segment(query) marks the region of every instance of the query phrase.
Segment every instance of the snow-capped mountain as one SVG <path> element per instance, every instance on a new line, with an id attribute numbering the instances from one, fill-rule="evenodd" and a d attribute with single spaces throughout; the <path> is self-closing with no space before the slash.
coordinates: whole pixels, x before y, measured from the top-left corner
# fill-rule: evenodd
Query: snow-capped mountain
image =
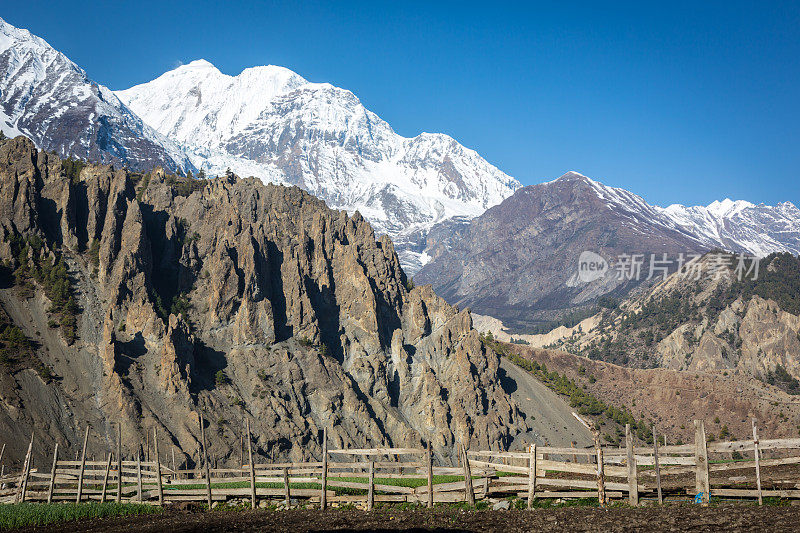
<path id="1" fill-rule="evenodd" d="M 707 206 L 686 206 L 674 204 L 664 208 L 648 204 L 643 198 L 624 189 L 608 186 L 575 172 L 568 172 L 558 180 L 581 180 L 590 186 L 598 197 L 610 208 L 627 214 L 632 221 L 646 220 L 651 224 L 657 224 L 667 229 L 681 231 L 705 248 L 720 248 L 725 250 L 749 253 L 764 257 L 770 253 L 787 251 L 796 254 L 800 253 L 800 210 L 788 201 L 774 206 L 727 199 L 714 202 Z"/>
<path id="2" fill-rule="evenodd" d="M 775 206 L 725 199 L 723 202 L 716 201 L 705 207 L 701 206 L 686 207 L 678 204 L 672 205 L 661 211 L 709 245 L 736 251 L 745 251 L 762 256 L 778 251 L 788 251 L 794 254 L 800 253 L 800 210 L 790 202 L 784 202 Z"/>
<path id="3" fill-rule="evenodd" d="M 252 175 L 267 181 L 297 185 L 326 201 L 331 207 L 360 212 L 379 232 L 391 235 L 407 270 L 414 273 L 419 267 L 419 240 L 432 225 L 453 216 L 476 217 L 514 192 L 521 184 L 446 135 L 425 133 L 409 139 L 401 136 L 379 117 L 364 107 L 352 92 L 324 83 L 311 83 L 286 68 L 274 66 L 250 67 L 235 77 L 224 74 L 206 60 L 197 60 L 168 72 L 153 81 L 115 93 L 145 121 L 162 134 L 180 143 L 196 166 L 210 175 L 221 174 L 228 168 L 243 176 Z"/>
<path id="4" fill-rule="evenodd" d="M 391 235 L 405 268 L 412 274 L 437 254 L 430 242 L 442 241 L 445 230 L 453 232 L 519 190 L 519 183 L 447 135 L 423 133 L 410 139 L 400 136 L 380 117 L 365 108 L 352 92 L 324 83 L 312 83 L 282 66 L 249 67 L 236 76 L 225 75 L 207 61 L 197 60 L 168 72 L 153 81 L 115 93 L 89 79 L 84 71 L 45 41 L 0 19 L 0 130 L 8 136 L 25 134 L 41 148 L 94 161 L 118 163 L 145 171 L 159 164 L 171 170 L 203 169 L 211 177 L 230 169 L 241 176 L 256 176 L 266 181 L 297 185 L 324 199 L 331 207 L 361 212 L 379 232 Z M 768 206 L 727 200 L 706 206 L 653 206 L 631 192 L 607 186 L 572 171 L 555 181 L 562 190 L 567 183 L 581 184 L 581 190 L 592 193 L 593 205 L 602 206 L 630 231 L 645 236 L 653 227 L 696 249 L 722 248 L 764 255 L 775 250 L 800 253 L 800 211 L 791 203 Z M 546 194 L 548 183 L 521 194 Z M 436 236 L 428 237 L 435 226 Z"/>
<path id="5" fill-rule="evenodd" d="M 800 253 L 800 211 L 788 201 L 773 207 L 732 201 L 714 202 L 709 207 L 653 206 L 639 196 L 621 188 L 610 187 L 575 172 L 568 172 L 556 180 L 521 188 L 504 201 L 471 220 L 452 219 L 436 225 L 428 232 L 423 253 L 431 258 L 415 276 L 415 282 L 432 284 L 436 292 L 450 302 L 502 320 L 507 325 L 525 328 L 538 321 L 550 321 L 582 306 L 590 307 L 600 295 L 623 296 L 648 277 L 651 257 L 662 258 L 664 253 L 676 269 L 676 259 L 716 248 L 762 255 L 777 251 Z M 599 277 L 589 281 L 580 278 L 578 267 L 581 255 L 587 251 L 599 255 L 611 265 Z M 643 260 L 639 276 L 624 279 L 613 267 L 620 256 L 638 254 Z"/>
<path id="6" fill-rule="evenodd" d="M 145 124 L 116 97 L 113 92 L 89 79 L 84 71 L 42 39 L 23 29 L 17 28 L 0 19 L 0 129 L 6 136 L 27 135 L 40 149 L 54 150 L 63 156 L 70 156 L 102 162 L 123 164 L 135 169 L 146 169 L 159 164 L 171 170 L 192 168 L 191 163 L 178 146 Z"/>

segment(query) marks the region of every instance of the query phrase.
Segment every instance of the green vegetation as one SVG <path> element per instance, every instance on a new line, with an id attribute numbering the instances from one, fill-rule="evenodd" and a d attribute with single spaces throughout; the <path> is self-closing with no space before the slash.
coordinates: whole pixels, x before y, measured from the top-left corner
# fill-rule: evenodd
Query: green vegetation
<path id="1" fill-rule="evenodd" d="M 307 337 L 306 338 L 305 336 L 298 339 L 299 344 L 304 347 L 309 347 L 313 346 L 313 341 Z"/>
<path id="2" fill-rule="evenodd" d="M 555 371 L 548 371 L 546 365 L 526 359 L 510 350 L 504 345 L 486 336 L 481 340 L 496 352 L 532 374 L 554 392 L 568 397 L 570 406 L 576 409 L 579 414 L 603 417 L 621 426 L 630 423 L 631 429 L 640 440 L 647 443 L 652 443 L 652 420 L 648 423 L 642 418 L 637 420 L 630 410 L 625 407 L 620 408 L 606 403 L 580 386 L 573 380 Z M 605 439 L 617 443 L 625 434 L 617 427 L 617 436 Z M 590 382 L 595 377 L 589 375 Z"/>
<path id="3" fill-rule="evenodd" d="M 20 328 L 8 321 L 4 315 L 0 315 L 0 364 L 9 365 L 20 353 L 27 353 L 32 351 L 32 343 L 24 334 Z"/>
<path id="4" fill-rule="evenodd" d="M 79 159 L 68 158 L 61 161 L 62 167 L 62 174 L 69 179 L 72 183 L 76 183 L 79 179 L 80 173 L 86 165 L 86 162 Z"/>
<path id="5" fill-rule="evenodd" d="M 38 357 L 35 353 L 33 344 L 20 328 L 13 323 L 4 312 L 0 311 L 0 363 L 5 369 L 12 370 L 22 368 L 33 368 L 45 382 L 51 381 L 54 377 L 50 369 Z"/>
<path id="6" fill-rule="evenodd" d="M 732 283 L 728 291 L 720 294 L 720 304 L 731 302 L 740 296 L 746 301 L 754 295 L 774 300 L 782 310 L 795 315 L 800 315 L 800 256 L 796 257 L 786 251 L 785 253 L 774 253 L 761 260 L 759 271 L 757 280 L 753 280 L 752 276 L 744 276 L 741 281 L 737 280 Z"/>
<path id="7" fill-rule="evenodd" d="M 778 387 L 790 394 L 795 395 L 800 395 L 800 381 L 789 374 L 783 365 L 778 364 L 773 371 L 768 371 L 764 378 L 765 382 Z"/>
<path id="8" fill-rule="evenodd" d="M 79 310 L 73 294 L 72 280 L 69 275 L 63 256 L 55 252 L 48 252 L 45 248 L 44 242 L 36 235 L 26 238 L 15 235 L 10 238 L 10 246 L 19 266 L 14 273 L 16 283 L 28 290 L 28 282 L 31 278 L 40 284 L 51 303 L 48 313 L 59 319 L 59 323 L 64 337 L 70 345 L 77 339 L 77 318 Z"/>
<path id="9" fill-rule="evenodd" d="M 783 311 L 800 315 L 800 258 L 787 253 L 774 253 L 760 261 L 757 278 L 753 279 L 755 273 L 746 271 L 751 267 L 750 259 L 744 262 L 744 270 L 739 269 L 739 256 L 716 251 L 708 252 L 725 255 L 729 271 L 708 298 L 698 299 L 705 286 L 701 281 L 688 282 L 682 289 L 644 300 L 637 311 L 624 310 L 610 301 L 603 301 L 601 307 L 605 307 L 598 329 L 600 334 L 590 345 L 581 348 L 577 339 L 563 340 L 554 347 L 616 364 L 652 367 L 657 363 L 652 357 L 652 347 L 684 324 L 697 325 L 707 319 L 712 324 L 722 311 L 739 298 L 746 302 L 754 296 L 774 300 Z M 777 368 L 763 379 L 791 392 L 800 394 L 800 382 L 796 385 Z M 742 340 L 735 329 L 723 332 L 718 336 L 728 344 L 723 349 L 725 355 L 740 352 Z M 697 345 L 699 341 L 693 327 L 684 330 L 684 339 L 690 348 Z"/>
<path id="10" fill-rule="evenodd" d="M 141 202 L 145 191 L 148 188 L 151 177 L 151 173 L 147 173 L 142 176 L 140 182 L 140 186 L 136 194 L 137 201 Z"/>
<path id="11" fill-rule="evenodd" d="M 427 481 L 425 478 L 386 478 L 375 476 L 375 484 L 383 485 L 414 488 L 426 485 Z M 239 481 L 235 482 L 213 483 L 212 488 L 217 489 L 225 489 L 246 488 L 250 486 L 248 481 Z M 164 485 L 164 490 L 191 490 L 204 489 L 206 485 L 201 482 L 196 484 Z M 433 484 L 458 482 L 463 480 L 463 476 L 455 475 L 433 475 Z M 359 495 L 365 495 L 367 491 L 363 489 L 329 486 L 329 489 L 334 491 L 338 494 Z M 368 484 L 368 477 L 353 476 L 351 477 L 343 477 L 329 478 L 329 483 L 335 483 L 336 481 Z M 320 489 L 322 485 L 318 482 L 292 482 L 289 489 Z M 277 482 L 256 482 L 257 488 L 284 488 L 283 483 Z M 376 494 L 385 494 L 383 492 L 376 490 Z M 473 479 L 479 479 L 476 475 Z"/>
<path id="12" fill-rule="evenodd" d="M 165 177 L 165 181 L 175 192 L 177 196 L 187 197 L 195 191 L 200 190 L 205 187 L 208 182 L 206 179 L 196 179 L 191 176 L 191 173 L 186 177 L 175 175 L 168 175 Z"/>
<path id="13" fill-rule="evenodd" d="M 91 242 L 89 247 L 88 254 L 91 262 L 95 267 L 99 267 L 99 260 L 100 242 L 98 239 L 94 238 Z"/>
<path id="14" fill-rule="evenodd" d="M 191 304 L 186 293 L 178 293 L 173 299 L 170 310 L 170 313 L 183 318 L 184 321 L 188 321 L 188 313 L 191 308 Z"/>
<path id="15" fill-rule="evenodd" d="M 226 373 L 222 370 L 218 370 L 215 375 L 215 382 L 217 386 L 222 386 L 230 383 L 230 380 Z"/>
<path id="16" fill-rule="evenodd" d="M 595 315 L 601 310 L 597 307 L 591 307 L 586 309 L 574 311 L 567 313 L 556 320 L 533 326 L 530 331 L 530 334 L 542 334 L 547 333 L 558 327 L 563 326 L 568 328 L 572 328 L 587 318 Z"/>
<path id="17" fill-rule="evenodd" d="M 162 508 L 156 506 L 143 504 L 91 503 L 76 504 L 72 503 L 17 503 L 0 505 L 0 530 L 24 527 L 46 526 L 45 525 L 82 519 L 92 519 L 116 516 L 130 516 L 163 512 Z"/>
<path id="18" fill-rule="evenodd" d="M 189 312 L 192 307 L 192 305 L 188 298 L 188 294 L 184 292 L 180 292 L 173 296 L 169 305 L 169 310 L 165 306 L 160 294 L 154 293 L 153 297 L 155 313 L 167 324 L 170 314 L 180 316 L 185 322 L 189 323 Z"/>

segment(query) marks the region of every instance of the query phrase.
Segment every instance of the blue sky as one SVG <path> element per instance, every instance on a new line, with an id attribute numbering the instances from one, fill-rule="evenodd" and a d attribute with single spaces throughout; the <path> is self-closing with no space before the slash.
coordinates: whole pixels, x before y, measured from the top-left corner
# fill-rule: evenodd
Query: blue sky
<path id="1" fill-rule="evenodd" d="M 116 90 L 147 81 L 184 62 L 203 57 L 230 75 L 249 66 L 272 63 L 290 68 L 311 81 L 326 81 L 353 91 L 367 107 L 385 119 L 402 135 L 413 136 L 423 131 L 448 133 L 524 184 L 540 183 L 573 169 L 613 186 L 625 187 L 658 204 L 705 204 L 725 197 L 770 203 L 800 200 L 800 2 L 650 2 L 612 3 L 324 2 L 54 2 L 29 1 L 6 4 L 0 15 L 12 24 L 30 29 L 82 66 L 93 79 Z"/>

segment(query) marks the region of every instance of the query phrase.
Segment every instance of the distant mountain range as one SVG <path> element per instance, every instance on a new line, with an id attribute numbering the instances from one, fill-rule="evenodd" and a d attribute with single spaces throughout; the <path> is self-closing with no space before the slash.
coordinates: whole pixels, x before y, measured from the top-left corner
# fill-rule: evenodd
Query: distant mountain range
<path id="1" fill-rule="evenodd" d="M 449 300 L 489 311 L 510 306 L 540 310 L 581 304 L 618 285 L 565 286 L 577 246 L 611 252 L 636 247 L 653 251 L 704 250 L 714 247 L 764 254 L 775 250 L 800 251 L 799 210 L 789 202 L 774 207 L 727 200 L 704 207 L 653 207 L 631 192 L 609 187 L 572 172 L 553 182 L 522 188 L 520 183 L 447 135 L 424 133 L 412 138 L 401 137 L 379 117 L 365 108 L 352 92 L 324 83 L 311 83 L 290 70 L 276 66 L 249 67 L 236 76 L 225 75 L 206 60 L 191 61 L 145 84 L 114 92 L 92 81 L 84 71 L 45 41 L 0 19 L 0 128 L 6 136 L 27 135 L 39 148 L 70 156 L 146 170 L 160 165 L 171 171 L 220 175 L 229 169 L 242 176 L 255 176 L 265 181 L 299 186 L 324 200 L 332 208 L 361 212 L 377 231 L 391 236 L 407 274 L 419 273 L 419 280 L 433 283 Z"/>
<path id="2" fill-rule="evenodd" d="M 451 221 L 433 227 L 427 237 L 425 255 L 431 259 L 415 277 L 417 283 L 432 283 L 436 291 L 452 303 L 470 307 L 476 312 L 502 319 L 507 325 L 524 329 L 532 323 L 553 320 L 568 310 L 592 304 L 601 295 L 624 295 L 649 275 L 649 259 L 652 253 L 661 259 L 665 253 L 675 269 L 681 253 L 684 257 L 716 248 L 759 255 L 775 251 L 800 252 L 800 210 L 788 201 L 773 207 L 727 200 L 704 207 L 687 207 L 676 205 L 665 208 L 650 205 L 640 197 L 623 189 L 609 187 L 575 172 L 569 172 L 554 181 L 522 188 L 498 205 L 472 220 Z M 584 282 L 578 277 L 578 259 L 583 251 L 593 251 L 610 263 L 624 254 L 641 254 L 644 259 L 640 279 L 618 279 L 620 272 L 611 267 L 595 280 Z"/>

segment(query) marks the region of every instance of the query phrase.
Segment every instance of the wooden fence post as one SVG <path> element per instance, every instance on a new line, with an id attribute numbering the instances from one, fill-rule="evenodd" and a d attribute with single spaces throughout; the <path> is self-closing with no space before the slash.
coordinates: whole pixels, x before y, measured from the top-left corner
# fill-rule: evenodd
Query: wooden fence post
<path id="1" fill-rule="evenodd" d="M 427 474 L 427 482 L 428 496 L 427 507 L 431 509 L 434 505 L 433 473 L 433 466 L 432 449 L 430 441 L 428 441 L 427 446 L 426 460 Z"/>
<path id="2" fill-rule="evenodd" d="M 754 452 L 755 463 L 756 479 L 758 495 L 758 501 L 759 505 L 763 505 L 763 501 L 761 481 L 760 470 L 760 464 L 759 441 L 757 432 L 757 428 L 755 418 L 753 418 L 752 421 L 753 438 Z"/>
<path id="3" fill-rule="evenodd" d="M 80 503 L 82 498 L 83 484 L 84 474 L 85 470 L 86 454 L 86 450 L 88 442 L 89 430 L 89 426 L 87 425 L 83 444 L 83 448 L 81 454 L 81 461 L 79 473 L 78 484 L 76 499 L 76 503 Z"/>
<path id="4" fill-rule="evenodd" d="M 58 450 L 60 444 L 56 443 L 55 446 L 53 459 L 51 471 L 50 482 L 48 492 L 47 503 L 52 503 L 55 482 L 57 470 Z"/>
<path id="5" fill-rule="evenodd" d="M 634 506 L 638 506 L 638 490 L 637 467 L 634 451 L 634 447 L 633 436 L 631 431 L 630 424 L 626 424 L 626 437 L 627 459 L 627 472 L 629 492 L 629 503 Z"/>
<path id="6" fill-rule="evenodd" d="M 367 503 L 367 511 L 372 511 L 374 506 L 374 474 L 375 464 L 374 460 L 370 461 L 369 476 L 369 483 Z"/>
<path id="7" fill-rule="evenodd" d="M 112 455 L 109 451 L 107 462 L 101 494 L 101 503 L 105 503 L 106 499 L 107 488 L 110 470 L 111 465 L 112 461 Z"/>
<path id="8" fill-rule="evenodd" d="M 175 447 L 173 446 L 171 447 L 171 451 L 172 463 L 173 479 L 177 479 L 177 470 L 175 456 Z"/>
<path id="9" fill-rule="evenodd" d="M 247 447 L 249 466 L 250 479 L 251 497 L 251 507 L 255 510 L 257 503 L 256 484 L 255 475 L 255 471 L 252 451 L 250 425 L 249 419 L 247 419 L 246 429 L 247 435 Z"/>
<path id="10" fill-rule="evenodd" d="M 121 423 L 122 422 L 118 423 L 117 462 L 117 487 L 116 502 L 120 504 L 123 490 L 123 478 L 122 455 L 121 430 Z"/>
<path id="11" fill-rule="evenodd" d="M 527 508 L 532 510 L 534 501 L 536 494 L 537 456 L 536 444 L 534 443 L 530 445 L 529 452 L 529 462 L 528 497 Z"/>
<path id="12" fill-rule="evenodd" d="M 708 505 L 710 498 L 710 488 L 706 437 L 703 420 L 694 420 L 695 430 L 695 451 L 696 473 L 696 493 L 701 495 L 701 500 L 703 505 Z"/>
<path id="13" fill-rule="evenodd" d="M 289 508 L 291 501 L 290 485 L 289 474 L 289 470 L 288 466 L 283 468 L 284 490 L 284 504 L 287 509 Z"/>
<path id="14" fill-rule="evenodd" d="M 327 429 L 326 426 L 323 430 L 323 440 L 322 463 L 322 477 L 320 503 L 321 510 L 325 510 L 327 505 L 327 494 L 326 496 L 327 488 L 327 458 L 328 454 L 327 441 Z"/>
<path id="15" fill-rule="evenodd" d="M 158 497 L 159 505 L 163 507 L 163 492 L 161 472 L 161 467 L 159 454 L 158 449 L 157 432 L 157 428 L 154 428 L 153 444 L 156 467 L 156 479 L 158 487 Z"/>
<path id="16" fill-rule="evenodd" d="M 24 462 L 17 493 L 15 499 L 18 502 L 24 502 L 26 494 L 28 477 L 30 468 L 30 464 L 32 453 L 32 448 L 34 440 L 34 433 L 32 432 L 31 438 Z"/>
<path id="17" fill-rule="evenodd" d="M 6 447 L 6 445 L 4 442 L 2 445 L 2 448 L 0 448 L 0 463 L 2 463 L 2 459 L 4 454 L 4 451 Z"/>
<path id="18" fill-rule="evenodd" d="M 137 452 L 137 478 L 138 494 L 138 498 L 139 502 L 143 502 L 142 474 L 141 467 L 141 460 L 142 454 L 141 450 Z"/>
<path id="19" fill-rule="evenodd" d="M 204 420 L 198 413 L 198 417 L 200 424 L 201 435 L 202 453 L 206 480 L 207 498 L 207 502 L 209 511 L 211 510 L 213 502 L 211 484 L 211 476 L 209 466 L 208 457 L 206 449 L 206 445 L 204 425 Z"/>
<path id="20" fill-rule="evenodd" d="M 472 482 L 471 471 L 467 452 L 466 445 L 462 444 L 461 446 L 462 458 L 465 482 L 465 499 L 470 506 L 475 506 L 475 496 Z"/>
<path id="21" fill-rule="evenodd" d="M 598 502 L 600 507 L 604 508 L 606 504 L 605 486 L 604 461 L 603 451 L 600 440 L 600 433 L 599 428 L 595 425 L 593 425 L 593 434 L 596 452 L 597 470 Z"/>
<path id="22" fill-rule="evenodd" d="M 654 467 L 656 479 L 657 495 L 659 504 L 663 504 L 661 481 L 658 442 L 656 428 L 653 424 L 653 433 L 654 455 Z"/>

